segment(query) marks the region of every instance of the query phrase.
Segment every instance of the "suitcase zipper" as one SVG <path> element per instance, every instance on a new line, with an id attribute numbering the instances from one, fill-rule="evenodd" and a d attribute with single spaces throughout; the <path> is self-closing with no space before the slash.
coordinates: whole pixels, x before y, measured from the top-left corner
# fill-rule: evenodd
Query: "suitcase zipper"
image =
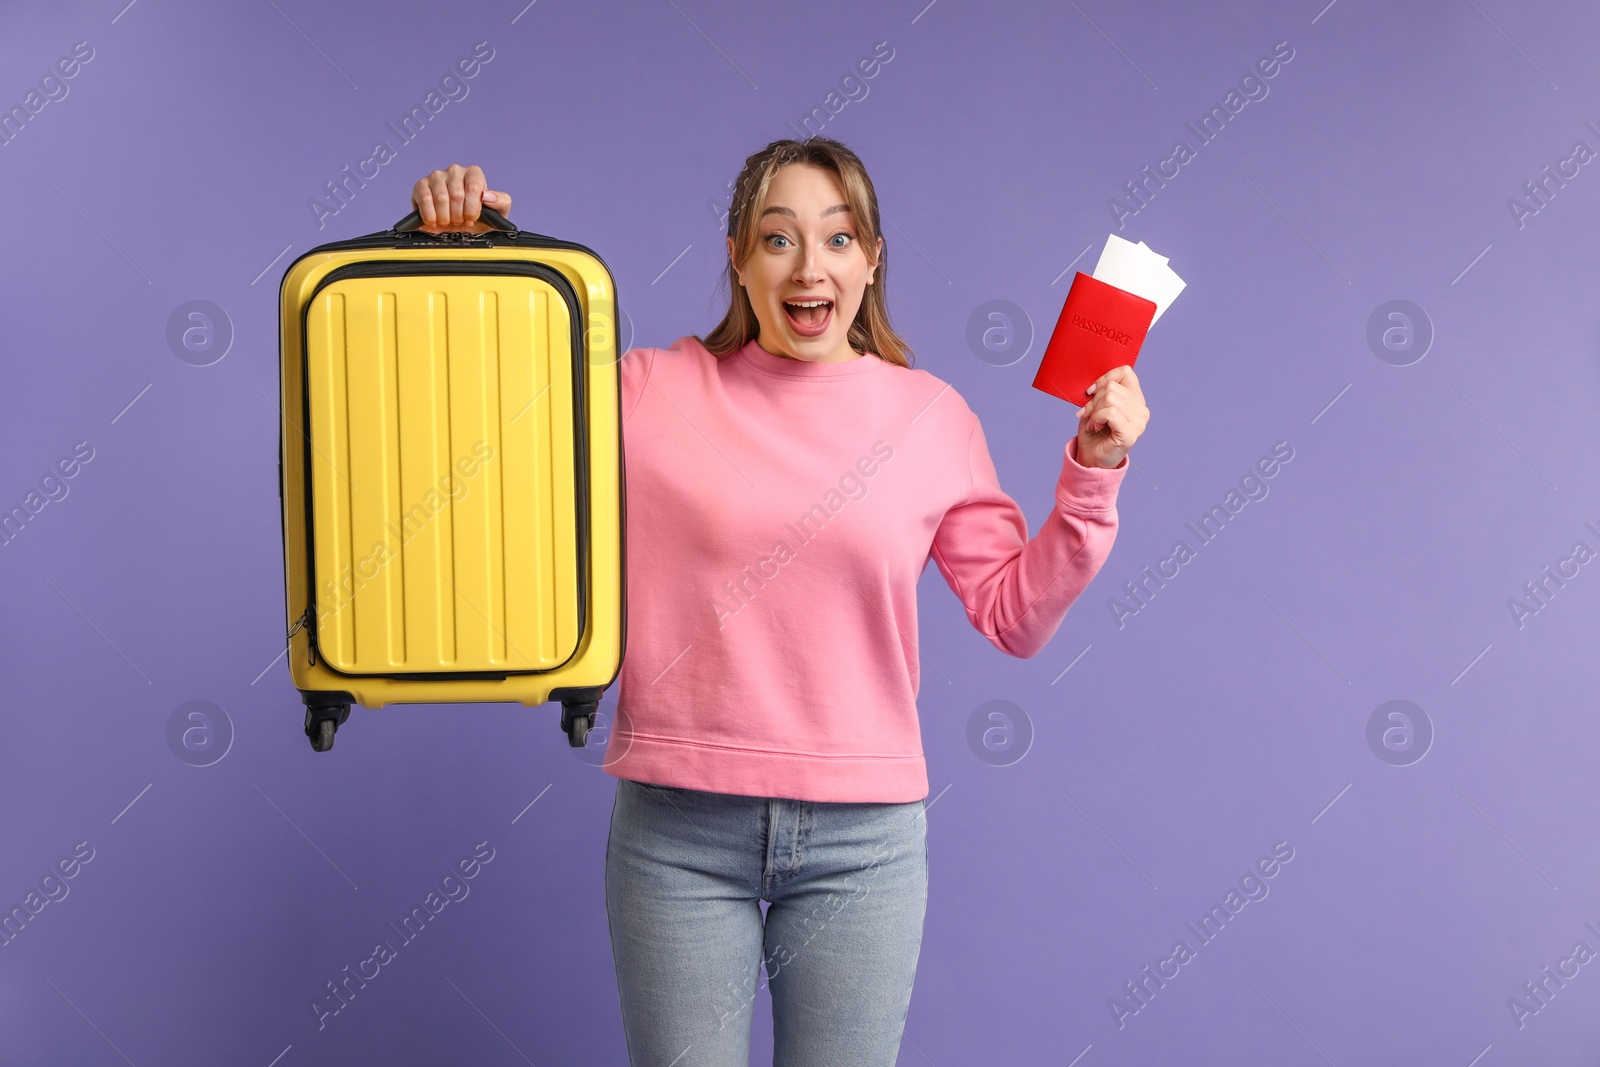
<path id="1" fill-rule="evenodd" d="M 502 244 L 518 247 L 565 249 L 583 252 L 593 256 L 593 251 L 584 245 L 520 229 L 515 235 L 496 230 L 474 235 L 460 230 L 437 234 L 420 231 L 406 231 L 396 234 L 391 231 L 382 231 L 317 246 L 297 257 L 295 262 L 307 255 L 381 247 L 425 249 L 431 247 L 444 247 L 464 245 L 486 247 Z"/>
<path id="2" fill-rule="evenodd" d="M 288 631 L 286 637 L 286 643 L 292 640 L 293 636 L 303 628 L 307 630 L 308 638 L 308 655 L 309 661 L 313 666 L 316 662 L 315 628 L 309 625 L 314 613 L 314 603 L 310 603 L 302 614 Z"/>

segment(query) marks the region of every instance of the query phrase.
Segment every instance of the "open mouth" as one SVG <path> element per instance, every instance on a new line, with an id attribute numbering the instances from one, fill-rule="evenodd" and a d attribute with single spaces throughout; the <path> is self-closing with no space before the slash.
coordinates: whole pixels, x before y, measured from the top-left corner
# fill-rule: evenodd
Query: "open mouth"
<path id="1" fill-rule="evenodd" d="M 822 300 L 807 300 L 803 301 L 784 301 L 784 309 L 790 321 L 801 334 L 810 336 L 819 334 L 825 330 L 830 320 L 833 306 L 832 301 Z"/>

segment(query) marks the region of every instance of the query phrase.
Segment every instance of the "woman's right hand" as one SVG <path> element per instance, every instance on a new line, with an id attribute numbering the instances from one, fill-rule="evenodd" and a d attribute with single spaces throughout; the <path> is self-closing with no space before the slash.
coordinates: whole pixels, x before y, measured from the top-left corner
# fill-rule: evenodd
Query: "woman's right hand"
<path id="1" fill-rule="evenodd" d="M 488 232 L 494 228 L 479 220 L 480 206 L 487 206 L 508 217 L 512 198 L 506 193 L 489 190 L 483 171 L 476 165 L 464 168 L 456 163 L 446 169 L 433 171 L 414 185 L 411 202 L 422 217 L 421 231 L 432 233 L 464 230 L 474 234 Z"/>

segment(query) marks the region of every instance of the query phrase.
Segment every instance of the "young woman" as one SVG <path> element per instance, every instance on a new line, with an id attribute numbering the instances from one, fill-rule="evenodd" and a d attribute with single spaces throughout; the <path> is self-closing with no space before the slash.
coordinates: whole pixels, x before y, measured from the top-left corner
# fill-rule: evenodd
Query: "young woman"
<path id="1" fill-rule="evenodd" d="M 1052 512 L 1030 541 L 1022 511 L 1000 487 L 979 421 L 959 394 L 929 372 L 911 369 L 911 350 L 889 325 L 885 252 L 875 191 L 858 157 L 836 140 L 775 141 L 745 160 L 727 217 L 729 311 L 707 336 L 683 336 L 667 348 L 630 348 L 620 361 L 627 474 L 628 647 L 604 769 L 618 778 L 604 868 L 606 903 L 629 1057 L 634 1067 L 746 1067 L 752 1006 L 762 978 L 772 993 L 776 1067 L 878 1067 L 895 1063 L 919 955 L 928 881 L 924 807 L 929 788 L 919 733 L 916 581 L 931 558 L 965 606 L 970 622 L 1001 651 L 1023 658 L 1041 651 L 1108 554 L 1117 529 L 1116 493 L 1149 414 L 1132 367 L 1119 367 L 1098 380 L 1065 448 Z M 511 196 L 489 189 L 481 168 L 453 165 L 417 181 L 412 198 L 428 230 L 484 230 L 479 205 L 509 213 Z"/>

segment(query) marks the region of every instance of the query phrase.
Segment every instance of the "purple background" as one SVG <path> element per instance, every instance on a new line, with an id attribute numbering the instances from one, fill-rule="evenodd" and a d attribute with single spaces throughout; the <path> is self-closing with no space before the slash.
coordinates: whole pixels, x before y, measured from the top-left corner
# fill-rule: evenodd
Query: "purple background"
<path id="1" fill-rule="evenodd" d="M 1138 368 L 1153 416 L 1123 486 L 1116 549 L 1047 649 L 1031 661 L 1005 658 L 972 629 L 935 567 L 922 580 L 923 725 L 930 775 L 930 908 L 901 1064 L 1582 1064 L 1600 1052 L 1600 962 L 1589 962 L 1520 1026 L 1507 1002 L 1583 942 L 1600 951 L 1595 803 L 1598 565 L 1585 566 L 1519 627 L 1508 601 L 1599 528 L 1594 240 L 1600 165 L 1585 166 L 1519 228 L 1507 201 L 1600 127 L 1595 6 L 1478 0 L 1405 4 L 825 2 L 779 8 L 704 0 L 354 5 L 97 1 L 0 7 L 0 105 L 9 110 L 81 39 L 95 55 L 0 153 L 6 219 L 4 377 L 0 393 L 0 508 L 11 510 L 80 439 L 95 455 L 0 553 L 6 741 L 0 748 L 0 907 L 17 907 L 79 840 L 95 855 L 0 953 L 0 1060 L 31 1064 L 621 1063 L 626 1060 L 602 898 L 602 860 L 615 781 L 560 736 L 555 705 L 355 708 L 332 753 L 312 752 L 283 660 L 284 609 L 276 459 L 277 284 L 291 260 L 316 244 L 384 228 L 406 213 L 411 183 L 437 166 L 480 163 L 523 226 L 590 244 L 616 272 L 628 343 L 664 346 L 720 317 L 721 205 L 745 155 L 792 130 L 882 40 L 894 55 L 823 128 L 863 156 L 883 202 L 892 315 L 928 370 L 952 383 L 980 414 L 1003 482 L 1036 527 L 1047 512 L 1072 409 L 1029 386 L 1074 269 L 1089 271 L 1108 231 L 1151 243 L 1190 284 L 1151 333 Z M 496 851 L 470 888 L 320 1031 L 310 1004 L 482 840 Z M 1295 457 L 1123 627 L 1109 605 L 1280 441 Z M 167 319 L 191 299 L 220 305 L 235 333 L 225 357 L 203 367 L 176 358 Z M 1395 298 L 1418 304 L 1435 334 L 1426 354 L 1380 359 L 1366 338 L 1369 317 Z M 481 40 L 495 56 L 409 145 L 387 129 Z M 1282 40 L 1295 54 L 1209 145 L 1186 130 Z M 1187 930 L 1281 840 L 1294 855 L 1209 945 Z M 399 154 L 320 230 L 307 202 L 382 137 Z M 1107 202 L 1182 136 L 1197 155 L 1118 230 Z M 193 767 L 167 739 L 175 708 L 212 701 L 224 758 Z M 1182 937 L 1196 956 L 1121 1027 L 1108 1003 Z M 1020 308 L 1007 348 L 973 349 L 968 329 L 992 299 Z M 1410 748 L 1369 741 L 1373 713 L 1391 699 L 1415 702 Z M 994 699 L 1014 702 L 1009 749 L 968 743 Z M 770 1058 L 770 1006 L 761 992 L 752 1062 Z"/>

